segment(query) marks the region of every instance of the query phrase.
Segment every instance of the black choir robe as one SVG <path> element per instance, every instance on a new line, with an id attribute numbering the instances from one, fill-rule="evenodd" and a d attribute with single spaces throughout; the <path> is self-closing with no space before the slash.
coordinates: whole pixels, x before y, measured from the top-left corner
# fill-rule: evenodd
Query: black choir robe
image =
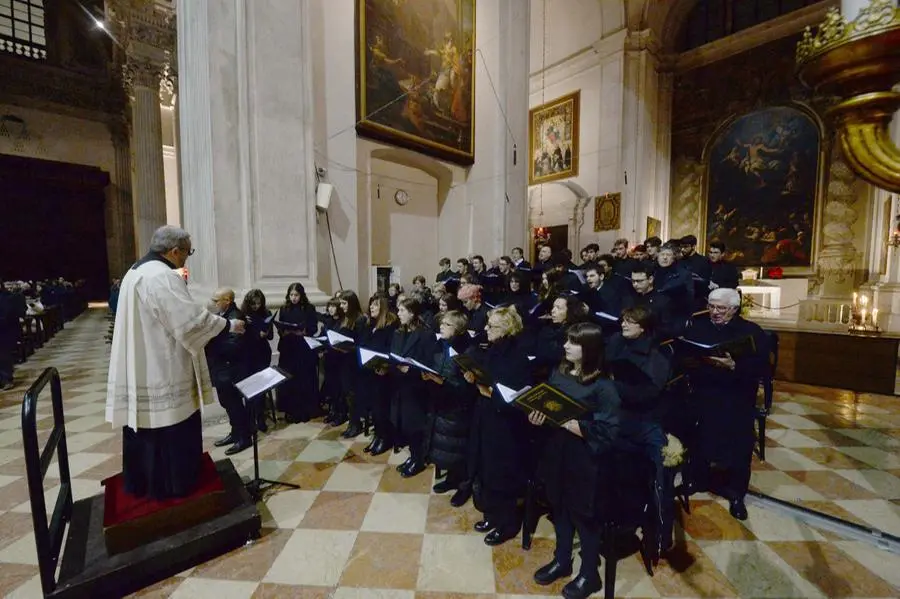
<path id="1" fill-rule="evenodd" d="M 283 383 L 276 391 L 278 408 L 292 418 L 300 420 L 311 418 L 318 404 L 318 354 L 308 346 L 303 337 L 315 335 L 318 325 L 318 317 L 315 309 L 311 304 L 285 306 L 280 309 L 276 320 L 301 326 L 297 329 L 277 326 L 279 332 L 279 367 L 293 376 Z"/>
<path id="2" fill-rule="evenodd" d="M 400 446 L 419 441 L 426 428 L 429 405 L 427 399 L 426 382 L 422 380 L 421 372 L 410 366 L 408 373 L 403 373 L 397 368 L 391 368 L 392 393 L 391 420 L 397 435 L 394 446 Z M 405 331 L 401 328 L 395 331 L 391 340 L 390 352 L 403 357 L 412 358 L 424 364 L 429 364 L 433 359 L 435 351 L 435 333 L 423 326 L 414 330 Z"/>

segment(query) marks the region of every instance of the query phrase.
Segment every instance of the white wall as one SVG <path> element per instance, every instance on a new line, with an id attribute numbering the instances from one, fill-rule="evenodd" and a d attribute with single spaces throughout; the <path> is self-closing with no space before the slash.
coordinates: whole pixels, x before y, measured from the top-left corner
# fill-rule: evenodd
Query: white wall
<path id="1" fill-rule="evenodd" d="M 587 48 L 602 36 L 601 26 L 603 22 L 601 0 L 538 0 L 531 3 L 530 35 L 531 39 L 530 60 L 532 72 L 540 69 L 542 64 L 549 66 L 556 64 Z"/>

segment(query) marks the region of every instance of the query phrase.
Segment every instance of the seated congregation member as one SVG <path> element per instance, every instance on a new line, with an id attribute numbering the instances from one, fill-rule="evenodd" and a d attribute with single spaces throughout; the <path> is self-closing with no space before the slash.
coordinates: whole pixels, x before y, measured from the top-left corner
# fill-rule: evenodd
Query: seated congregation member
<path id="1" fill-rule="evenodd" d="M 347 439 L 354 438 L 363 432 L 362 420 L 369 415 L 356 409 L 351 413 L 351 406 L 355 406 L 355 398 L 360 370 L 356 350 L 343 352 L 333 349 L 329 352 L 337 355 L 338 369 L 340 373 L 341 389 L 338 400 L 333 407 L 333 413 L 327 421 L 334 426 L 338 426 L 349 419 L 348 428 L 342 433 L 341 437 Z M 365 327 L 366 320 L 357 294 L 351 290 L 342 290 L 338 296 L 344 316 L 339 324 L 336 332 L 357 341 L 361 330 Z"/>
<path id="2" fill-rule="evenodd" d="M 514 271 L 509 275 L 508 288 L 508 293 L 501 301 L 502 305 L 514 306 L 520 316 L 524 320 L 528 319 L 531 309 L 538 303 L 538 297 L 531 289 L 531 278 L 529 274 L 519 271 Z"/>
<path id="3" fill-rule="evenodd" d="M 408 365 L 399 365 L 391 371 L 394 387 L 393 405 L 391 411 L 393 418 L 395 448 L 408 445 L 411 457 L 397 468 L 403 478 L 415 476 L 425 469 L 426 431 L 428 404 L 425 383 L 422 379 L 420 372 L 411 370 Z M 398 303 L 399 328 L 393 335 L 390 352 L 399 356 L 414 359 L 424 364 L 433 362 L 435 342 L 434 333 L 426 327 L 421 317 L 421 305 L 413 298 L 402 298 Z"/>
<path id="4" fill-rule="evenodd" d="M 711 291 L 708 302 L 709 316 L 698 316 L 685 334 L 685 338 L 704 344 L 716 344 L 752 337 L 755 350 L 736 357 L 725 351 L 723 356 L 708 355 L 688 362 L 688 374 L 692 391 L 691 402 L 698 422 L 697 437 L 694 447 L 690 447 L 689 482 L 696 492 L 709 489 L 711 463 L 727 470 L 727 482 L 724 489 L 714 490 L 729 500 L 731 515 L 742 521 L 748 517 L 744 501 L 749 485 L 755 434 L 754 430 L 756 397 L 760 379 L 768 365 L 766 336 L 759 326 L 742 318 L 739 314 L 741 299 L 737 290 L 723 288 Z"/>
<path id="5" fill-rule="evenodd" d="M 270 313 L 266 307 L 266 297 L 260 289 L 251 289 L 244 296 L 240 310 L 246 321 L 245 342 L 245 357 L 247 365 L 245 371 L 248 376 L 269 367 L 272 359 L 272 350 L 270 342 L 274 338 L 273 326 Z M 256 415 L 258 429 L 263 432 L 267 431 L 265 408 L 263 404 L 264 398 L 256 398 L 254 408 Z"/>
<path id="6" fill-rule="evenodd" d="M 671 301 L 668 296 L 662 294 L 655 289 L 655 281 L 654 270 L 649 264 L 638 264 L 632 272 L 632 292 L 623 297 L 621 303 L 623 310 L 639 306 L 650 310 L 654 317 L 656 338 L 659 342 L 679 335 L 683 327 L 678 327 L 672 316 Z"/>
<path id="7" fill-rule="evenodd" d="M 328 416 L 326 416 L 326 424 L 330 424 L 330 415 L 335 413 L 331 406 L 337 406 L 342 389 L 340 366 L 340 353 L 325 350 L 320 351 L 323 376 L 321 391 L 321 403 L 328 406 Z M 329 330 L 337 332 L 344 315 L 339 299 L 333 298 L 326 303 L 325 313 L 321 316 L 322 334 Z"/>
<path id="8" fill-rule="evenodd" d="M 466 310 L 469 330 L 476 334 L 472 337 L 478 342 L 483 342 L 485 337 L 485 327 L 487 323 L 488 315 L 488 307 L 483 303 L 482 292 L 482 287 L 472 284 L 462 285 L 457 295 Z"/>
<path id="9" fill-rule="evenodd" d="M 374 426 L 374 434 L 371 442 L 363 451 L 374 456 L 384 453 L 393 447 L 394 434 L 391 419 L 391 392 L 386 369 L 377 372 L 361 367 L 358 380 L 358 385 L 354 410 L 358 411 L 357 418 L 367 413 L 371 413 Z M 397 317 L 390 311 L 386 297 L 381 294 L 374 294 L 369 301 L 368 310 L 369 316 L 359 335 L 358 347 L 389 354 L 398 322 Z"/>
<path id="10" fill-rule="evenodd" d="M 290 284 L 285 299 L 285 303 L 280 309 L 275 321 L 279 336 L 278 348 L 279 354 L 279 367 L 292 376 L 277 389 L 277 408 L 284 413 L 287 422 L 307 422 L 313 417 L 318 404 L 318 354 L 309 347 L 303 336 L 314 336 L 319 328 L 316 310 L 308 300 L 303 285 L 299 282 Z"/>
<path id="11" fill-rule="evenodd" d="M 607 455 L 618 437 L 620 400 L 614 384 L 603 376 L 603 333 L 599 327 L 590 323 L 580 323 L 569 329 L 565 346 L 565 358 L 561 366 L 553 371 L 549 383 L 590 410 L 581 419 L 568 421 L 561 427 L 553 430 L 545 446 L 537 468 L 538 478 L 543 481 L 552 512 L 556 543 L 553 560 L 535 572 L 534 579 L 539 585 L 548 585 L 573 573 L 572 552 L 576 530 L 580 540 L 581 565 L 578 575 L 563 588 L 563 596 L 567 598 L 585 598 L 602 588 L 599 574 L 603 496 L 609 492 L 603 473 L 607 470 Z M 546 415 L 536 411 L 527 417 L 532 424 L 539 426 L 545 423 Z"/>
<path id="12" fill-rule="evenodd" d="M 654 271 L 654 286 L 658 292 L 669 298 L 670 302 L 670 310 L 674 325 L 678 331 L 683 328 L 695 310 L 694 297 L 694 284 L 691 271 L 683 264 L 677 261 L 679 247 L 667 244 L 660 249 L 657 259 L 657 265 Z"/>
<path id="13" fill-rule="evenodd" d="M 484 541 L 489 546 L 499 545 L 515 537 L 522 525 L 518 502 L 524 495 L 530 469 L 529 458 L 530 432 L 526 416 L 521 410 L 506 403 L 496 387 L 497 382 L 512 389 L 521 389 L 531 383 L 527 356 L 521 335 L 523 330 L 522 319 L 513 307 L 504 307 L 491 310 L 486 328 L 488 345 L 486 349 L 474 347 L 469 352 L 493 378 L 495 385 L 491 387 L 477 386 L 480 396 L 477 400 L 473 419 L 470 454 L 475 506 L 483 515 L 483 519 L 475 524 L 475 530 L 487 534 Z M 472 373 L 464 373 L 466 382 L 475 383 Z"/>
<path id="14" fill-rule="evenodd" d="M 710 243 L 708 254 L 711 267 L 709 286 L 709 291 L 719 288 L 726 288 L 737 289 L 740 280 L 740 276 L 737 267 L 725 260 L 725 253 L 726 247 L 724 243 L 719 241 L 714 241 Z"/>
<path id="15" fill-rule="evenodd" d="M 434 370 L 443 378 L 443 383 L 436 387 L 432 384 L 428 395 L 433 398 L 430 419 L 430 441 L 428 445 L 428 461 L 436 467 L 447 471 L 446 478 L 434 485 L 433 490 L 439 494 L 458 489 L 451 502 L 454 506 L 463 505 L 470 495 L 471 482 L 468 477 L 467 461 L 472 411 L 475 399 L 473 389 L 466 382 L 461 371 L 452 358 L 454 354 L 464 354 L 472 342 L 467 332 L 467 317 L 460 310 L 442 313 L 440 318 L 439 331 L 440 339 L 436 347 L 437 351 L 433 359 Z M 435 381 L 434 377 L 423 372 L 423 379 Z"/>
<path id="16" fill-rule="evenodd" d="M 672 367 L 669 355 L 661 351 L 653 335 L 654 321 L 652 311 L 639 306 L 623 311 L 621 318 L 621 332 L 611 336 L 606 343 L 605 357 L 607 369 L 614 379 L 616 388 L 621 401 L 619 446 L 642 453 L 655 465 L 657 498 L 662 498 L 664 489 L 664 471 L 662 451 L 666 443 L 666 435 L 663 429 L 663 392 L 671 377 Z M 658 546 L 660 550 L 669 548 L 672 542 L 673 508 L 672 501 L 665 502 L 661 499 L 657 502 L 659 510 L 658 516 L 662 524 L 659 530 Z"/>
<path id="17" fill-rule="evenodd" d="M 213 339 L 205 349 L 211 380 L 219 399 L 220 403 L 227 413 L 231 430 L 228 435 L 214 442 L 215 447 L 231 446 L 225 451 L 226 455 L 232 455 L 251 447 L 251 426 L 248 414 L 241 394 L 234 385 L 247 376 L 244 334 L 228 333 Z M 212 296 L 210 309 L 213 313 L 228 320 L 245 320 L 235 304 L 233 290 L 226 288 L 220 288 Z"/>

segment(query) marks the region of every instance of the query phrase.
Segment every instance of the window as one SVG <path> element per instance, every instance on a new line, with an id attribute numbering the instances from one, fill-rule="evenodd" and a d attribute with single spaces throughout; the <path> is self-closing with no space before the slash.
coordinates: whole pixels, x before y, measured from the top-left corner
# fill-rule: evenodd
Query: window
<path id="1" fill-rule="evenodd" d="M 43 0 L 0 0 L 0 50 L 20 56 L 35 59 L 46 59 L 46 44 Z"/>
<path id="2" fill-rule="evenodd" d="M 681 49 L 685 51 L 698 47 L 818 2 L 820 0 L 699 0 L 691 12 L 684 26 Z"/>

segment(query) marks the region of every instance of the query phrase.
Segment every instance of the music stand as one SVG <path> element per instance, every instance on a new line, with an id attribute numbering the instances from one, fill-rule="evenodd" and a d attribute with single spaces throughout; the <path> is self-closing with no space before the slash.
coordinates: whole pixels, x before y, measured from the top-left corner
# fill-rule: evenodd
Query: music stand
<path id="1" fill-rule="evenodd" d="M 248 410 L 251 429 L 251 437 L 253 452 L 254 478 L 245 485 L 254 501 L 258 501 L 262 498 L 263 485 L 282 486 L 299 490 L 300 486 L 292 483 L 267 479 L 260 477 L 259 468 L 257 412 L 259 402 L 254 400 L 276 388 L 289 379 L 291 375 L 276 367 L 270 366 L 236 383 L 235 386 L 242 395 L 244 399 L 245 408 Z"/>

